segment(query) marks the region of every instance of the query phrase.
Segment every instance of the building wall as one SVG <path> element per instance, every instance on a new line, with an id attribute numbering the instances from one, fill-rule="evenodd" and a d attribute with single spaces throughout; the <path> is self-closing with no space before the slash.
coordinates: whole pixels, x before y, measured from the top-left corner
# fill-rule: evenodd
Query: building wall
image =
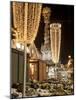
<path id="1" fill-rule="evenodd" d="M 30 62 L 29 63 L 29 69 L 28 74 L 29 72 L 29 77 L 27 78 L 34 80 L 43 81 L 47 79 L 46 65 L 46 63 L 40 60 L 35 60 L 37 61 L 34 60 Z M 31 72 L 30 63 L 34 65 L 34 71 L 33 78 Z"/>
<path id="2" fill-rule="evenodd" d="M 17 49 L 12 49 L 11 52 L 11 84 L 19 82 L 19 83 L 23 83 L 23 74 L 24 60 L 24 53 L 21 51 L 15 50 Z"/>

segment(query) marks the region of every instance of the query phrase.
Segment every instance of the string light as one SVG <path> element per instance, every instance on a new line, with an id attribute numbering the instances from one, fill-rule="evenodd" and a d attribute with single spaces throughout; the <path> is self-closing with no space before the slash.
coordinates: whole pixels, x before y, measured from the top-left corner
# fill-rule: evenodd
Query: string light
<path id="1" fill-rule="evenodd" d="M 54 63 L 58 63 L 59 61 L 60 51 L 61 37 L 61 24 L 59 23 L 52 23 L 54 24 L 50 24 L 50 34 L 51 46 L 52 60 Z"/>
<path id="2" fill-rule="evenodd" d="M 32 43 L 35 39 L 37 35 L 37 33 L 39 26 L 40 21 L 41 13 L 42 4 L 36 4 L 38 3 L 34 4 L 30 3 L 28 5 L 28 12 L 27 21 L 28 19 L 27 28 L 27 43 L 30 43 L 28 44 Z"/>
<path id="3" fill-rule="evenodd" d="M 13 18 L 14 28 L 16 28 L 17 34 L 16 34 L 18 38 L 17 37 L 17 41 L 22 42 L 20 41 L 24 42 L 25 41 L 29 44 L 31 44 L 35 39 L 36 38 L 39 25 L 40 21 L 41 12 L 42 4 L 33 3 L 35 4 L 31 3 L 27 3 L 17 2 L 13 2 L 13 6 L 12 4 L 13 8 Z"/>

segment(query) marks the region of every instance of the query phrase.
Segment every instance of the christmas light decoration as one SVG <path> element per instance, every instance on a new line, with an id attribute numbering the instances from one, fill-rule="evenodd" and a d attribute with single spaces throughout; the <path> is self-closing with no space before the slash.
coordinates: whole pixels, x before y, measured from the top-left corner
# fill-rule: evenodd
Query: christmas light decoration
<path id="1" fill-rule="evenodd" d="M 37 33 L 39 26 L 41 15 L 41 11 L 42 5 L 40 4 L 34 3 L 36 4 L 30 3 L 28 5 L 28 10 L 27 23 L 27 43 L 31 44 L 35 39 L 37 35 Z"/>
<path id="2" fill-rule="evenodd" d="M 51 48 L 52 60 L 54 63 L 58 63 L 59 61 L 60 52 L 61 38 L 61 24 L 59 23 L 52 23 L 54 24 L 50 24 L 50 34 Z"/>
<path id="3" fill-rule="evenodd" d="M 17 2 L 13 2 L 13 21 L 14 27 L 16 30 L 16 35 L 17 39 L 16 37 L 17 42 L 22 42 L 26 41 L 27 44 L 31 44 L 35 39 L 36 38 L 39 25 L 40 21 L 41 12 L 42 4 L 32 3 L 27 3 Z"/>

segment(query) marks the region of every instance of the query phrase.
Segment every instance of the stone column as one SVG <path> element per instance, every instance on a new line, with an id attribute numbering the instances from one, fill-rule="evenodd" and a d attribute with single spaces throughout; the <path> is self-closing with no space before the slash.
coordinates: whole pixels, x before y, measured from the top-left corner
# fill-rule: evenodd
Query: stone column
<path id="1" fill-rule="evenodd" d="M 44 44 L 46 48 L 49 48 L 50 46 L 50 20 L 51 12 L 50 8 L 46 7 L 44 9 L 43 7 L 42 17 L 43 15 L 45 25 L 44 30 Z"/>
<path id="2" fill-rule="evenodd" d="M 43 16 L 45 26 L 44 29 L 44 45 L 41 46 L 42 58 L 42 60 L 46 60 L 47 61 L 51 60 L 51 55 L 50 42 L 50 19 L 51 11 L 48 7 L 44 7 L 46 8 L 43 8 L 42 16 Z"/>

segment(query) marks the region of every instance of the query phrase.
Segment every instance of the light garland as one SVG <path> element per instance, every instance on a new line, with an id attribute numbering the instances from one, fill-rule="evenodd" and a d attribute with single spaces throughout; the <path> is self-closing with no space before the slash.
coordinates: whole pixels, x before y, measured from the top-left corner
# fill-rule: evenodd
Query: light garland
<path id="1" fill-rule="evenodd" d="M 21 42 L 25 41 L 28 43 L 26 44 L 31 44 L 35 39 L 36 38 L 39 25 L 40 21 L 41 12 L 42 4 L 32 3 L 27 3 L 17 2 L 13 2 L 13 18 L 14 28 L 15 28 L 17 32 L 16 33 L 17 37 L 16 35 L 17 39 L 16 37 L 17 42 Z"/>
<path id="2" fill-rule="evenodd" d="M 57 23 L 52 23 L 54 24 L 50 24 L 50 32 L 51 46 L 51 50 L 52 56 L 52 60 L 54 63 L 58 63 L 59 61 L 60 52 L 61 38 L 61 24 Z"/>
<path id="3" fill-rule="evenodd" d="M 12 3 L 13 11 L 13 22 L 14 28 L 13 29 L 16 35 L 15 37 L 16 37 L 15 41 L 15 45 L 18 43 L 23 44 L 24 38 L 23 40 L 24 36 L 24 25 L 23 27 L 24 21 L 24 17 L 23 19 L 24 15 L 23 17 L 24 10 L 22 9 L 24 8 L 23 3 L 18 2 L 14 2 Z"/>
<path id="4" fill-rule="evenodd" d="M 36 38 L 39 25 L 40 21 L 41 11 L 42 5 L 40 4 L 35 4 L 29 3 L 28 6 L 28 14 L 27 19 L 28 17 L 27 21 L 28 19 L 27 26 L 27 43 L 29 43 L 29 44 L 33 42 L 35 39 Z"/>

